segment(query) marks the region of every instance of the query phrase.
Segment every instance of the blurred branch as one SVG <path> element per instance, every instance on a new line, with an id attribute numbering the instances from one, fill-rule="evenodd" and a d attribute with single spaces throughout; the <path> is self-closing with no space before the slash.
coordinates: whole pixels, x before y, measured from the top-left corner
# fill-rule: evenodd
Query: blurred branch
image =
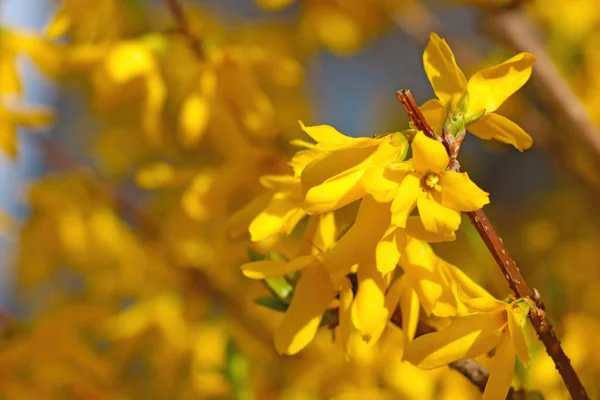
<path id="1" fill-rule="evenodd" d="M 185 36 L 190 43 L 190 46 L 198 57 L 203 58 L 204 54 L 202 48 L 202 40 L 195 36 L 190 27 L 188 18 L 183 8 L 178 0 L 163 0 L 166 6 L 174 19 L 177 26 L 176 32 L 177 32 Z"/>
<path id="2" fill-rule="evenodd" d="M 560 74 L 531 23 L 519 8 L 500 10 L 494 13 L 486 13 L 483 24 L 517 51 L 533 53 L 537 59 L 532 75 L 537 83 L 537 87 L 543 99 L 547 101 L 555 112 L 563 118 L 566 123 L 579 138 L 585 142 L 600 160 L 600 132 L 590 119 L 584 106 Z"/>
<path id="3" fill-rule="evenodd" d="M 466 212 L 481 238 L 492 255 L 514 294 L 518 298 L 527 298 L 532 300 L 532 306 L 528 317 L 536 331 L 539 339 L 543 342 L 548 354 L 553 360 L 569 392 L 573 399 L 589 399 L 586 391 L 571 363 L 564 351 L 549 319 L 545 312 L 545 304 L 541 301 L 538 290 L 530 288 L 521 274 L 519 269 L 485 213 L 481 209 L 474 212 Z M 416 128 L 422 131 L 429 137 L 435 140 L 435 136 L 431 127 L 425 119 L 419 109 L 409 90 L 401 90 L 396 94 Z"/>

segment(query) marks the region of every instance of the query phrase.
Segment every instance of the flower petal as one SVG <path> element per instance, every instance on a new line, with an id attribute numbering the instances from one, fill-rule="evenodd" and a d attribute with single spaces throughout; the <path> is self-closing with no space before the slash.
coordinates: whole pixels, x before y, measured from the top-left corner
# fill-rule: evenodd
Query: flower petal
<path id="1" fill-rule="evenodd" d="M 267 260 L 263 260 L 246 263 L 241 266 L 242 271 L 245 276 L 252 279 L 263 279 L 285 275 L 302 269 L 307 268 L 318 260 L 312 255 L 304 255 L 296 258 L 288 262 L 284 261 Z"/>
<path id="2" fill-rule="evenodd" d="M 395 269 L 401 255 L 401 250 L 404 246 L 404 233 L 402 229 L 395 226 L 391 225 L 377 245 L 376 252 L 376 264 L 377 270 L 383 274 L 387 274 Z"/>
<path id="3" fill-rule="evenodd" d="M 518 306 L 515 306 L 508 311 L 508 324 L 513 346 L 514 346 L 521 362 L 526 367 L 528 367 L 529 361 L 529 353 L 524 331 L 525 325 L 527 320 L 527 316 L 523 312 Z"/>
<path id="4" fill-rule="evenodd" d="M 350 272 L 351 267 L 368 256 L 374 254 L 378 242 L 382 238 L 390 224 L 390 214 L 389 205 L 376 202 L 370 195 L 362 199 L 358 213 L 355 221 L 351 227 L 333 247 L 332 249 L 324 254 L 324 262 L 331 276 L 334 284 Z"/>
<path id="5" fill-rule="evenodd" d="M 408 166 L 404 169 L 393 169 L 387 168 L 383 165 L 373 165 L 367 169 L 361 181 L 364 188 L 370 194 L 379 202 L 391 202 L 398 188 L 403 180 L 410 172 L 408 163 L 404 165 Z"/>
<path id="6" fill-rule="evenodd" d="M 487 140 L 494 139 L 504 143 L 511 144 L 521 152 L 531 147 L 533 140 L 522 128 L 510 120 L 500 115 L 492 113 L 484 116 L 476 122 L 468 126 L 469 132 L 482 139 Z"/>
<path id="7" fill-rule="evenodd" d="M 280 354 L 296 354 L 310 343 L 316 334 L 324 311 L 328 305 L 335 296 L 335 292 L 326 270 L 320 264 L 304 270 L 294 291 L 293 297 L 289 307 L 275 333 L 275 347 Z"/>
<path id="8" fill-rule="evenodd" d="M 507 310 L 508 304 L 493 297 L 489 296 L 483 296 L 466 300 L 465 304 L 472 310 L 480 312 L 487 312 Z"/>
<path id="9" fill-rule="evenodd" d="M 478 187 L 475 183 L 470 180 L 467 173 L 461 173 L 450 171 L 445 171 L 440 174 L 440 186 L 442 187 L 441 196 L 441 205 L 456 211 L 475 211 L 481 209 L 484 205 L 489 203 L 489 194 Z"/>
<path id="10" fill-rule="evenodd" d="M 340 299 L 339 314 L 339 326 L 338 330 L 339 334 L 335 336 L 341 341 L 343 349 L 347 352 L 351 333 L 353 329 L 351 317 L 351 308 L 354 297 L 350 281 L 347 278 L 342 280 L 339 292 Z"/>
<path id="11" fill-rule="evenodd" d="M 443 144 L 433 139 L 429 138 L 419 131 L 415 136 L 411 145 L 412 151 L 412 159 L 414 170 L 420 173 L 434 172 L 438 173 L 445 170 L 449 162 L 449 158 Z"/>
<path id="12" fill-rule="evenodd" d="M 437 35 L 432 33 L 428 44 L 423 55 L 424 69 L 436 95 L 442 102 L 454 106 L 465 90 L 467 86 L 467 82 L 463 73 L 457 65 L 453 54 L 447 43 Z"/>
<path id="13" fill-rule="evenodd" d="M 344 135 L 331 126 L 323 125 L 308 127 L 299 121 L 302 130 L 317 142 L 317 148 L 327 151 L 338 150 L 346 148 L 357 148 L 373 146 L 376 146 L 380 143 L 378 139 L 363 137 L 355 138 Z"/>
<path id="14" fill-rule="evenodd" d="M 439 235 L 445 236 L 450 234 L 459 228 L 461 221 L 460 213 L 451 209 L 444 207 L 434 200 L 427 196 L 420 196 L 417 200 L 417 205 L 419 210 L 419 214 L 426 230 L 430 231 Z"/>
<path id="15" fill-rule="evenodd" d="M 467 116 L 474 114 L 484 109 L 487 113 L 491 113 L 498 109 L 504 101 L 525 84 L 531 75 L 533 65 L 536 59 L 535 56 L 528 53 L 521 53 L 498 65 L 487 68 L 477 72 L 469 80 L 467 86 L 469 97 Z"/>
<path id="16" fill-rule="evenodd" d="M 506 318 L 503 311 L 489 313 L 477 313 L 455 318 L 449 327 L 441 331 L 421 336 L 415 339 L 407 346 L 404 356 L 407 361 L 422 369 L 433 369 L 461 359 L 470 359 L 486 353 L 497 345 L 500 340 L 500 331 L 506 323 Z"/>
<path id="17" fill-rule="evenodd" d="M 454 232 L 440 234 L 432 232 L 426 230 L 420 217 L 421 216 L 409 216 L 407 220 L 406 227 L 406 233 L 411 236 L 422 241 L 429 243 L 435 243 L 455 240 L 456 236 Z"/>
<path id="18" fill-rule="evenodd" d="M 391 206 L 392 220 L 395 225 L 404 228 L 409 214 L 414 209 L 417 199 L 422 192 L 420 185 L 420 178 L 418 174 L 413 173 L 406 176 L 399 187 Z"/>
<path id="19" fill-rule="evenodd" d="M 399 278 L 403 280 L 402 285 L 403 283 L 399 304 L 402 315 L 402 328 L 405 335 L 406 343 L 410 342 L 414 339 L 419 319 L 420 302 L 416 292 L 412 287 L 410 280 L 405 276 Z"/>
<path id="20" fill-rule="evenodd" d="M 356 169 L 347 171 L 328 180 L 322 184 L 311 188 L 307 193 L 302 207 L 310 214 L 316 214 L 336 210 L 357 200 L 365 196 L 366 192 L 360 181 L 364 173 L 364 169 Z"/>
<path id="21" fill-rule="evenodd" d="M 324 213 L 312 218 L 317 218 L 318 220 L 316 231 L 312 240 L 312 245 L 322 252 L 332 247 L 335 242 L 337 238 L 337 230 L 335 217 L 335 213 Z"/>
<path id="22" fill-rule="evenodd" d="M 289 235 L 297 224 L 306 214 L 300 207 L 300 204 L 282 193 L 276 193 L 272 198 L 267 207 L 259 214 L 258 214 L 250 224 L 249 229 L 252 241 L 261 241 L 277 233 L 283 233 Z"/>
<path id="23" fill-rule="evenodd" d="M 436 99 L 430 99 L 419 107 L 425 119 L 434 130 L 434 131 L 438 136 L 442 136 L 442 129 L 447 115 L 447 111 L 446 107 L 440 100 Z"/>
<path id="24" fill-rule="evenodd" d="M 385 281 L 380 273 L 370 261 L 359 266 L 358 273 L 358 290 L 351 309 L 352 322 L 362 335 L 364 341 L 371 345 L 377 342 L 387 322 L 388 315 L 388 311 L 385 305 Z"/>
<path id="25" fill-rule="evenodd" d="M 514 373 L 515 354 L 515 350 L 511 342 L 509 333 L 505 330 L 496 348 L 495 353 L 489 364 L 489 369 L 490 375 L 483 395 L 482 400 L 505 399 L 509 391 L 512 381 Z"/>

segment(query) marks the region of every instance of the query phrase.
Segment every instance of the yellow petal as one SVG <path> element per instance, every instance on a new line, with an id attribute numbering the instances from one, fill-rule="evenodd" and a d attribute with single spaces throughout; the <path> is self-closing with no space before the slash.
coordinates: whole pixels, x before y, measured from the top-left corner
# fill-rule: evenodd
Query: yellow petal
<path id="1" fill-rule="evenodd" d="M 477 72 L 469 80 L 467 86 L 469 96 L 467 116 L 477 113 L 484 109 L 487 113 L 491 113 L 498 109 L 504 101 L 525 84 L 530 77 L 533 65 L 535 61 L 535 57 L 528 53 L 521 53 L 500 64 Z"/>
<path id="2" fill-rule="evenodd" d="M 399 279 L 403 279 L 403 285 L 399 302 L 400 307 L 402 314 L 402 329 L 404 332 L 407 343 L 413 340 L 414 338 L 419 320 L 420 303 L 416 292 L 412 287 L 409 279 L 405 275 Z"/>
<path id="3" fill-rule="evenodd" d="M 381 240 L 377 245 L 376 252 L 376 262 L 377 270 L 384 274 L 386 274 L 394 270 L 400 258 L 405 242 L 403 229 L 392 225 L 390 226 Z"/>
<path id="4" fill-rule="evenodd" d="M 356 148 L 375 146 L 379 145 L 379 140 L 371 138 L 355 138 L 344 135 L 331 126 L 323 125 L 308 127 L 299 121 L 302 130 L 317 142 L 317 147 L 322 150 L 330 151 L 334 150 L 338 150 L 351 147 Z"/>
<path id="5" fill-rule="evenodd" d="M 322 213 L 329 211 L 333 211 L 351 203 L 365 196 L 366 192 L 360 181 L 363 174 L 364 170 L 357 169 L 348 171 L 333 178 L 329 179 L 324 183 L 312 188 L 307 192 L 303 206 L 306 211 L 310 214 Z"/>
<path id="6" fill-rule="evenodd" d="M 512 145 L 520 151 L 526 150 L 531 147 L 533 140 L 522 128 L 510 120 L 500 115 L 492 113 L 484 116 L 476 122 L 468 126 L 469 132 L 482 139 L 487 140 L 494 139 Z"/>
<path id="7" fill-rule="evenodd" d="M 6 153 L 9 157 L 13 158 L 17 156 L 18 149 L 17 148 L 17 143 L 18 139 L 17 134 L 17 129 L 13 121 L 6 120 L 2 120 L 3 116 L 0 116 L 0 149 Z"/>
<path id="8" fill-rule="evenodd" d="M 450 48 L 445 41 L 435 34 L 432 33 L 428 44 L 423 55 L 423 59 L 425 71 L 436 95 L 443 103 L 454 106 L 462 95 L 466 88 L 467 82 L 464 75 L 457 65 L 453 54 Z"/>
<path id="9" fill-rule="evenodd" d="M 300 204 L 284 194 L 276 193 L 272 198 L 267 207 L 261 213 L 256 216 L 249 226 L 249 230 L 252 241 L 260 241 L 278 233 L 289 235 L 301 219 L 307 214 L 300 208 Z"/>
<path id="10" fill-rule="evenodd" d="M 487 296 L 482 297 L 474 298 L 466 300 L 465 304 L 471 309 L 475 311 L 484 312 L 500 311 L 507 310 L 508 304 L 502 301 L 498 300 L 493 297 Z"/>
<path id="11" fill-rule="evenodd" d="M 160 132 L 163 106 L 166 99 L 166 88 L 164 83 L 158 73 L 150 73 L 146 79 L 146 93 L 143 112 L 142 122 L 150 143 L 156 145 L 160 143 Z"/>
<path id="12" fill-rule="evenodd" d="M 420 173 L 434 172 L 438 173 L 445 170 L 449 163 L 449 159 L 445 147 L 439 142 L 433 139 L 429 138 L 419 131 L 415 136 L 411 145 L 412 151 L 413 152 L 412 159 L 414 170 Z"/>
<path id="13" fill-rule="evenodd" d="M 500 331 L 505 326 L 505 316 L 503 311 L 489 313 L 477 313 L 455 318 L 450 326 L 444 330 L 418 337 L 409 344 L 405 351 L 405 359 L 414 365 L 422 369 L 433 369 L 461 359 L 470 359 L 486 353 L 497 345 L 501 337 Z"/>
<path id="14" fill-rule="evenodd" d="M 41 130 L 46 129 L 55 122 L 55 114 L 51 110 L 43 108 L 28 108 L 30 109 L 19 110 L 12 112 L 9 118 L 13 119 L 15 123 L 21 127 L 34 130 Z"/>
<path id="15" fill-rule="evenodd" d="M 422 191 L 420 185 L 420 175 L 413 173 L 406 176 L 399 187 L 391 206 L 392 220 L 395 225 L 402 228 L 406 227 L 406 223 L 408 216 L 415 206 L 418 197 L 421 195 Z"/>
<path id="16" fill-rule="evenodd" d="M 453 265 L 448 263 L 443 260 L 440 260 L 441 264 L 443 264 L 444 268 L 451 278 L 451 279 L 455 281 L 458 287 L 459 295 L 461 295 L 465 298 L 492 297 L 486 290 L 477 284 L 473 281 L 461 270 Z"/>
<path id="17" fill-rule="evenodd" d="M 318 260 L 312 255 L 307 255 L 298 257 L 288 262 L 284 261 L 266 260 L 255 261 L 243 264 L 240 268 L 245 276 L 251 279 L 263 279 L 285 275 L 302 269 L 307 268 Z"/>
<path id="18" fill-rule="evenodd" d="M 291 303 L 275 333 L 275 347 L 280 354 L 296 354 L 312 341 L 318 329 L 323 313 L 328 305 L 335 296 L 335 292 L 326 270 L 319 264 L 305 270 L 302 274 L 295 289 Z"/>
<path id="19" fill-rule="evenodd" d="M 390 223 L 390 216 L 389 205 L 376 202 L 370 195 L 362 199 L 356 219 L 352 226 L 344 236 L 335 244 L 331 250 L 324 255 L 325 259 L 324 262 L 332 277 L 334 284 L 350 272 L 351 267 L 355 265 L 359 261 L 370 255 L 375 254 L 376 245 L 383 236 Z"/>
<path id="20" fill-rule="evenodd" d="M 134 41 L 127 41 L 116 45 L 105 60 L 105 67 L 109 77 L 118 83 L 123 83 L 146 74 L 150 71 L 156 68 L 154 57 L 149 49 L 142 44 Z"/>
<path id="21" fill-rule="evenodd" d="M 483 395 L 482 400 L 490 400 L 505 399 L 509 391 L 512 381 L 514 373 L 515 354 L 515 350 L 511 342 L 508 330 L 502 334 L 501 339 L 496 348 L 494 355 L 489 364 L 489 378 Z"/>
<path id="22" fill-rule="evenodd" d="M 367 262 L 360 265 L 358 271 L 358 288 L 356 296 L 352 305 L 351 315 L 354 326 L 358 329 L 362 336 L 364 341 L 371 345 L 375 343 L 379 338 L 386 324 L 388 316 L 388 311 L 385 305 L 385 281 L 379 270 L 378 272 L 372 262 Z"/>
<path id="23" fill-rule="evenodd" d="M 361 182 L 366 191 L 372 195 L 378 202 L 391 202 L 396 192 L 395 190 L 399 187 L 404 178 L 409 174 L 410 168 L 409 164 L 402 164 L 407 166 L 403 169 L 392 169 L 388 168 L 384 165 L 374 165 L 368 168 L 362 178 Z"/>
<path id="24" fill-rule="evenodd" d="M 446 107 L 440 100 L 436 99 L 430 99 L 419 107 L 425 119 L 434 130 L 434 131 L 438 136 L 442 136 L 442 129 L 447 115 L 447 111 Z"/>
<path id="25" fill-rule="evenodd" d="M 210 103 L 207 98 L 199 94 L 194 93 L 186 99 L 182 106 L 179 117 L 180 141 L 183 146 L 187 148 L 193 148 L 201 141 L 208 126 L 210 115 Z"/>
<path id="26" fill-rule="evenodd" d="M 254 218 L 267 207 L 272 198 L 272 194 L 267 192 L 253 198 L 251 202 L 235 212 L 229 219 L 229 230 L 230 234 L 234 239 L 248 232 L 249 226 Z"/>
<path id="27" fill-rule="evenodd" d="M 461 222 L 461 217 L 459 212 L 450 209 L 443 206 L 428 196 L 418 196 L 417 203 L 421 220 L 425 229 L 434 233 L 444 236 L 448 235 L 457 230 Z"/>
<path id="28" fill-rule="evenodd" d="M 366 163 L 369 156 L 375 152 L 376 147 L 367 147 L 365 148 L 351 148 L 338 151 L 329 152 L 324 154 L 304 167 L 301 177 L 302 192 L 306 194 L 310 189 L 323 184 L 328 181 L 341 179 L 342 177 L 354 172 L 360 172 L 360 177 L 368 165 Z"/>
<path id="29" fill-rule="evenodd" d="M 289 175 L 264 175 L 259 178 L 260 183 L 264 188 L 276 190 L 275 191 L 284 193 L 295 194 L 300 192 L 300 180 L 296 177 Z"/>
<path id="30" fill-rule="evenodd" d="M 22 90 L 21 84 L 16 64 L 16 58 L 14 53 L 7 52 L 0 55 L 0 94 L 19 94 Z"/>
<path id="31" fill-rule="evenodd" d="M 312 239 L 312 243 L 318 250 L 319 248 L 321 252 L 327 250 L 335 244 L 337 237 L 337 230 L 336 226 L 335 213 L 328 213 L 320 214 L 316 217 L 318 220 L 316 231 Z"/>
<path id="32" fill-rule="evenodd" d="M 440 174 L 440 180 L 439 184 L 442 188 L 441 195 L 441 205 L 456 211 L 461 211 L 466 212 L 479 210 L 485 205 L 489 203 L 489 194 L 481 189 L 473 182 L 469 178 L 467 173 L 461 173 L 450 171 L 445 171 Z"/>
<path id="33" fill-rule="evenodd" d="M 347 278 L 342 280 L 339 292 L 340 299 L 339 314 L 339 327 L 336 336 L 336 340 L 339 340 L 342 344 L 344 351 L 348 352 L 348 344 L 353 327 L 351 317 L 351 308 L 354 297 L 350 281 Z"/>
<path id="34" fill-rule="evenodd" d="M 411 236 L 422 241 L 429 243 L 435 243 L 455 240 L 456 236 L 454 232 L 445 232 L 442 234 L 437 233 L 426 230 L 420 217 L 421 216 L 409 216 L 407 220 L 406 227 L 406 233 Z"/>
<path id="35" fill-rule="evenodd" d="M 518 306 L 514 305 L 511 309 L 508 310 L 508 322 L 509 330 L 513 345 L 515 348 L 521 362 L 527 368 L 529 364 L 529 353 L 524 330 L 528 318 Z"/>
<path id="36" fill-rule="evenodd" d="M 440 272 L 437 267 L 438 258 L 428 244 L 424 242 L 411 237 L 407 237 L 405 253 L 401 260 L 401 264 L 406 276 L 410 279 L 413 289 L 417 292 L 421 304 L 427 315 L 430 315 L 434 310 L 445 289 L 446 285 Z"/>
<path id="37" fill-rule="evenodd" d="M 65 7 L 62 7 L 56 14 L 46 28 L 46 35 L 51 39 L 55 39 L 63 35 L 68 31 L 71 26 L 72 20 L 70 16 Z"/>

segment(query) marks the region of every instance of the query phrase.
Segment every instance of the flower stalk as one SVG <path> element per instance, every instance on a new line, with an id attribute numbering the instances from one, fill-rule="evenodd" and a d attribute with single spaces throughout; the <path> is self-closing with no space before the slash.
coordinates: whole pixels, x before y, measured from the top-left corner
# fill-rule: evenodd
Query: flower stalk
<path id="1" fill-rule="evenodd" d="M 481 210 L 466 213 L 498 265 L 511 290 L 517 298 L 532 299 L 532 306 L 528 316 L 539 338 L 544 345 L 549 356 L 553 359 L 555 366 L 560 374 L 570 394 L 573 399 L 589 399 L 587 392 L 563 349 L 550 321 L 545 311 L 545 306 L 541 299 L 537 290 L 530 288 L 521 274 L 519 269 L 485 213 Z M 409 90 L 401 90 L 397 92 L 397 96 L 414 126 L 430 138 L 437 139 L 433 129 L 425 119 Z M 458 143 L 449 143 L 444 134 L 443 142 L 451 160 L 448 166 L 448 170 L 459 171 L 459 165 L 457 161 L 453 162 L 457 158 L 462 140 Z"/>

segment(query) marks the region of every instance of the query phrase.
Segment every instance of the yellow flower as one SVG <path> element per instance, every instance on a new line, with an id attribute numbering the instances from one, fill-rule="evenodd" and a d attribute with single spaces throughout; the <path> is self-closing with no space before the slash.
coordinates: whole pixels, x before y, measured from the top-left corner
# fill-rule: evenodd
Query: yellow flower
<path id="1" fill-rule="evenodd" d="M 246 206 L 235 213 L 231 218 L 231 226 L 241 225 L 241 221 L 247 219 L 247 215 L 254 215 L 251 220 L 248 226 L 252 241 L 262 241 L 278 233 L 286 235 L 289 235 L 306 213 L 301 207 L 302 203 L 302 197 L 300 191 L 300 179 L 289 175 L 267 175 L 260 178 L 261 185 L 271 191 L 257 198 Z"/>
<path id="2" fill-rule="evenodd" d="M 423 369 L 431 369 L 446 365 L 457 360 L 473 358 L 488 354 L 490 375 L 483 397 L 483 399 L 504 399 L 510 387 L 514 372 L 515 355 L 518 355 L 522 363 L 527 367 L 529 359 L 529 355 L 524 333 L 527 315 L 527 303 L 523 301 L 508 304 L 489 297 L 470 299 L 467 304 L 474 312 L 454 319 L 451 325 L 446 329 L 417 338 L 407 347 L 404 355 L 406 360 Z"/>
<path id="3" fill-rule="evenodd" d="M 458 68 L 451 50 L 445 41 L 435 34 L 431 34 L 430 41 L 423 55 L 425 71 L 437 97 L 425 103 L 421 108 L 425 117 L 439 135 L 443 127 L 456 126 L 467 126 L 470 132 L 482 139 L 493 139 L 511 144 L 522 152 L 533 144 L 531 137 L 520 127 L 505 117 L 494 113 L 502 104 L 509 97 L 525 84 L 530 77 L 535 57 L 528 53 L 521 53 L 498 65 L 487 68 L 477 72 L 467 81 L 462 71 Z"/>
<path id="4" fill-rule="evenodd" d="M 19 127 L 30 129 L 38 130 L 47 128 L 54 120 L 54 115 L 50 110 L 43 108 L 32 108 L 22 109 L 17 107 L 13 107 L 0 103 L 0 147 L 5 153 L 11 157 L 16 157 L 18 153 L 17 142 L 18 142 L 17 129 Z"/>
<path id="5" fill-rule="evenodd" d="M 149 36 L 139 40 L 131 40 L 119 42 L 110 47 L 100 46 L 100 51 L 104 53 L 104 57 L 96 67 L 92 74 L 92 82 L 95 89 L 97 105 L 102 109 L 112 107 L 136 95 L 142 97 L 141 114 L 141 123 L 150 143 L 156 145 L 160 140 L 160 135 L 163 106 L 166 100 L 166 89 L 158 63 L 156 55 L 161 50 L 162 40 L 157 36 Z"/>
<path id="6" fill-rule="evenodd" d="M 296 284 L 290 304 L 280 324 L 275 333 L 275 348 L 281 354 L 295 354 L 304 348 L 312 341 L 316 334 L 323 315 L 326 309 L 335 298 L 336 288 L 323 264 L 320 252 L 332 246 L 337 235 L 333 213 L 311 217 L 317 220 L 317 226 L 314 230 L 311 242 L 315 247 L 321 248 L 311 254 L 300 256 L 290 261 L 270 260 L 265 260 L 250 262 L 240 266 L 244 275 L 252 279 L 263 279 L 285 275 L 297 271 L 301 271 L 300 278 Z"/>
<path id="7" fill-rule="evenodd" d="M 392 222 L 402 228 L 406 227 L 407 219 L 414 207 L 418 207 L 420 217 L 423 225 L 426 230 L 442 236 L 451 236 L 459 227 L 461 220 L 459 211 L 474 211 L 479 209 L 489 202 L 488 194 L 475 185 L 466 174 L 446 170 L 449 160 L 446 150 L 442 144 L 425 136 L 422 132 L 418 132 L 411 145 L 413 154 L 412 166 L 408 163 L 373 166 L 365 175 L 362 181 L 366 191 L 372 194 L 376 199 L 386 201 L 393 199 L 391 206 Z"/>
<path id="8" fill-rule="evenodd" d="M 371 164 L 386 163 L 400 159 L 403 160 L 406 153 L 406 141 L 396 140 L 397 136 L 393 134 L 378 138 L 353 138 L 343 135 L 332 127 L 325 125 L 310 127 L 306 127 L 301 123 L 303 130 L 317 142 L 316 149 L 321 151 L 321 155 L 308 164 L 301 173 L 302 191 L 305 196 L 304 208 L 309 214 L 313 214 L 338 209 L 365 196 L 366 192 L 361 182 L 364 173 Z"/>

